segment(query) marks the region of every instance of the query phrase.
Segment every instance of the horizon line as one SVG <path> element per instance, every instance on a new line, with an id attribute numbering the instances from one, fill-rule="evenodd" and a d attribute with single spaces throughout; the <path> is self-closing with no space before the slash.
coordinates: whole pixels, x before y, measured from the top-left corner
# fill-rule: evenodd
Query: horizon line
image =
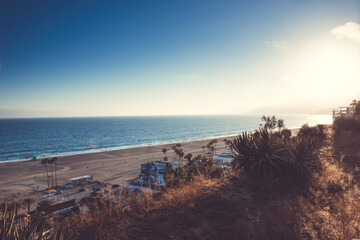
<path id="1" fill-rule="evenodd" d="M 132 117 L 177 117 L 198 116 L 238 116 L 242 115 L 253 116 L 266 115 L 264 116 L 272 115 L 276 116 L 277 115 L 331 115 L 330 113 L 328 114 L 321 114 L 301 113 L 278 113 L 266 114 L 262 113 L 254 114 L 240 113 L 238 114 L 195 114 L 165 115 L 117 115 L 91 116 L 60 116 L 50 117 L 52 116 L 46 117 L 0 117 L 0 120 L 5 119 L 45 119 L 66 118 L 109 118 L 114 117 L 112 118 L 119 117 L 129 118 Z"/>

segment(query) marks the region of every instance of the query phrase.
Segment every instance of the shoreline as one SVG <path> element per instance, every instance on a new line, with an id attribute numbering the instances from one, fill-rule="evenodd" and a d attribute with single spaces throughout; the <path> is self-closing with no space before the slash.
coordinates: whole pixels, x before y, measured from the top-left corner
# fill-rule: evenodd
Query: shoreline
<path id="1" fill-rule="evenodd" d="M 57 181 L 58 185 L 62 185 L 68 182 L 69 177 L 70 178 L 86 175 L 91 175 L 96 179 L 100 181 L 123 185 L 127 183 L 132 179 L 136 178 L 140 173 L 141 164 L 151 161 L 157 161 L 162 160 L 165 156 L 161 149 L 167 148 L 167 156 L 170 162 L 174 161 L 174 151 L 170 148 L 175 144 L 173 143 L 109 151 L 93 153 L 87 153 L 63 156 L 58 158 L 57 169 Z M 34 161 L 18 161 L 7 162 L 0 164 L 0 201 L 5 199 L 11 196 L 19 200 L 29 197 L 34 198 L 37 202 L 47 198 L 42 192 L 47 188 L 47 175 L 45 165 L 41 164 L 41 158 Z M 202 146 L 206 145 L 211 139 L 217 139 L 218 143 L 216 148 L 219 152 L 223 151 L 225 145 L 223 141 L 224 138 L 232 138 L 238 135 L 234 135 L 221 138 L 217 137 L 194 141 L 180 142 L 185 152 L 195 155 L 203 153 Z M 48 165 L 48 170 L 50 174 L 50 168 Z"/>
<path id="2" fill-rule="evenodd" d="M 114 184 L 124 185 L 139 175 L 141 164 L 151 161 L 157 161 L 162 160 L 165 156 L 161 149 L 166 148 L 168 150 L 166 154 L 170 162 L 179 161 L 174 159 L 174 152 L 171 147 L 175 144 L 173 143 L 157 145 L 101 152 L 76 154 L 58 157 L 57 168 L 57 185 L 60 186 L 68 182 L 69 177 L 70 178 L 86 175 L 91 175 L 97 180 Z M 47 175 L 45 165 L 41 164 L 41 158 L 34 161 L 18 161 L 7 162 L 0 164 L 0 200 L 8 198 L 10 196 L 19 200 L 29 197 L 33 198 L 38 202 L 49 197 L 43 194 L 43 190 L 47 189 Z M 217 139 L 216 152 L 220 153 L 225 151 L 225 144 L 223 138 L 232 139 L 239 134 L 235 134 L 222 137 L 216 137 L 193 141 L 180 142 L 185 153 L 191 153 L 194 155 L 203 154 L 204 149 L 201 147 L 207 145 L 207 143 L 213 139 Z M 293 135 L 297 132 L 299 128 L 291 129 Z M 54 166 L 47 167 L 50 174 L 50 167 L 54 170 Z"/>
<path id="3" fill-rule="evenodd" d="M 108 148 L 110 150 L 104 150 L 104 148 L 93 149 L 94 151 L 90 150 L 86 150 L 77 152 L 68 152 L 63 154 L 57 155 L 53 155 L 37 158 L 34 160 L 30 159 L 26 159 L 22 160 L 23 159 L 8 160 L 0 161 L 0 165 L 2 164 L 19 162 L 38 161 L 46 158 L 61 157 L 65 157 L 81 155 L 88 154 L 95 154 L 99 153 L 112 152 L 124 150 L 130 150 L 143 148 L 148 147 L 154 147 L 166 145 L 170 145 L 179 143 L 183 143 L 199 141 L 203 141 L 221 138 L 221 139 L 226 138 L 234 137 L 239 135 L 240 134 L 238 134 L 233 135 L 224 135 L 212 137 L 208 137 L 200 139 L 188 140 L 172 142 L 167 142 L 152 144 L 140 144 L 122 148 L 121 146 Z M 242 132 L 239 133 L 241 134 Z"/>
<path id="4" fill-rule="evenodd" d="M 167 142 L 152 144 L 143 144 L 135 145 L 128 147 L 120 147 L 122 146 L 116 147 L 108 148 L 108 150 L 104 150 L 104 148 L 101 148 L 76 152 L 68 152 L 63 154 L 57 155 L 51 155 L 38 158 L 35 159 L 37 160 L 27 159 L 22 159 L 8 160 L 0 161 L 0 166 L 4 164 L 14 163 L 25 162 L 30 162 L 28 161 L 34 162 L 47 158 L 52 158 L 56 157 L 60 158 L 67 157 L 82 155 L 94 154 L 112 152 L 120 151 L 125 150 L 134 150 L 142 148 L 150 147 L 154 147 L 166 145 L 170 145 L 180 143 L 193 142 L 211 140 L 219 138 L 222 139 L 235 137 L 244 132 L 251 132 L 256 130 L 257 129 L 250 131 L 243 131 L 239 133 L 230 135 L 223 135 L 211 137 L 208 137 L 200 139 L 188 140 L 172 142 Z M 293 128 L 289 128 L 289 130 L 291 130 L 293 134 L 297 132 L 297 130 L 301 128 L 299 127 L 295 127 Z"/>

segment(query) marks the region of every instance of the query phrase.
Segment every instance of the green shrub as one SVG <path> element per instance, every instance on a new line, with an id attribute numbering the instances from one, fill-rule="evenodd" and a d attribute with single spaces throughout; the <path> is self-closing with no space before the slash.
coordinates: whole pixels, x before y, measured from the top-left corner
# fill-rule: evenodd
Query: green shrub
<path id="1" fill-rule="evenodd" d="M 260 124 L 260 127 L 266 130 L 270 130 L 271 131 L 275 129 L 276 128 L 278 128 L 279 131 L 285 127 L 284 120 L 282 119 L 278 119 L 274 116 L 271 116 L 273 117 L 263 115 L 261 119 L 264 123 L 265 124 Z"/>
<path id="2" fill-rule="evenodd" d="M 284 168 L 288 165 L 288 152 L 282 141 L 277 137 L 269 132 L 265 129 L 261 129 L 254 134 L 243 133 L 233 140 L 233 147 L 237 154 L 233 162 L 233 166 L 236 168 L 241 169 L 251 178 L 257 181 L 269 181 L 271 182 L 280 179 L 284 172 Z"/>
<path id="3" fill-rule="evenodd" d="M 185 165 L 180 167 L 175 170 L 168 163 L 165 173 L 165 180 L 168 187 L 180 186 L 185 184 L 193 180 L 195 176 L 201 175 L 207 178 L 219 178 L 224 176 L 224 170 L 222 167 L 218 167 L 214 166 L 214 162 L 212 158 L 209 158 L 203 155 L 198 155 L 193 158 L 191 154 L 189 154 L 185 157 L 188 159 L 188 163 Z"/>
<path id="4" fill-rule="evenodd" d="M 288 140 L 290 139 L 292 134 L 291 130 L 287 129 L 282 129 L 284 130 L 273 132 L 272 133 L 273 135 L 278 138 L 282 140 Z"/>
<path id="5" fill-rule="evenodd" d="M 338 117 L 334 119 L 333 126 L 334 129 L 337 134 L 343 130 L 350 131 L 360 131 L 360 120 L 355 119 L 355 118 Z"/>
<path id="6" fill-rule="evenodd" d="M 358 119 L 359 121 L 360 117 L 360 101 L 358 101 L 355 107 L 354 117 Z"/>
<path id="7" fill-rule="evenodd" d="M 325 130 L 325 126 L 323 125 L 319 125 L 311 127 L 307 124 L 304 124 L 300 129 L 297 135 L 298 137 L 303 138 L 311 138 L 315 141 L 317 142 L 321 142 L 326 139 L 326 135 L 324 131 Z"/>
<path id="8" fill-rule="evenodd" d="M 291 130 L 287 129 L 284 129 L 281 131 L 281 135 L 283 139 L 287 140 L 291 138 L 292 134 Z"/>
<path id="9" fill-rule="evenodd" d="M 187 182 L 187 169 L 183 168 L 185 167 L 180 167 L 176 169 L 173 169 L 170 164 L 167 164 L 166 171 L 165 169 L 165 174 L 164 178 L 168 187 L 180 186 Z"/>

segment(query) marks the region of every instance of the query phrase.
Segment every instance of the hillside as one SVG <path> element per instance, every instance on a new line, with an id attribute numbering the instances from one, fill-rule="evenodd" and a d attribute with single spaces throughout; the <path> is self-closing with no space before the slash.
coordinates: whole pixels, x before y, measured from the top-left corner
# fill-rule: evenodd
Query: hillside
<path id="1" fill-rule="evenodd" d="M 79 220 L 72 218 L 67 224 L 67 232 L 72 238 L 83 239 L 311 239 L 350 239 L 360 235 L 360 204 L 357 200 L 360 193 L 358 184 L 360 161 L 359 145 L 360 139 L 353 134 L 351 142 L 341 136 L 334 136 L 332 129 L 328 127 L 326 139 L 318 152 L 321 165 L 313 176 L 311 183 L 305 188 L 297 189 L 263 186 L 253 183 L 240 172 L 235 173 L 225 178 L 212 180 L 199 177 L 192 183 L 178 188 L 174 188 L 159 196 L 134 197 L 129 204 L 109 205 L 86 215 Z"/>

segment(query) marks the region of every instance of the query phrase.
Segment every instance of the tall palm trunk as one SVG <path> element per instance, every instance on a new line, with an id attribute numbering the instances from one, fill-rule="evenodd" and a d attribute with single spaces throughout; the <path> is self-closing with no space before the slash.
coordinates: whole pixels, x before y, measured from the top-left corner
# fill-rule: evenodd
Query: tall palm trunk
<path id="1" fill-rule="evenodd" d="M 45 163 L 46 170 L 47 176 L 46 176 L 48 188 L 49 190 L 49 176 L 47 163 Z"/>
<path id="2" fill-rule="evenodd" d="M 53 172 L 52 163 L 50 164 L 51 170 L 51 177 L 52 187 L 54 187 L 53 176 Z"/>
<path id="3" fill-rule="evenodd" d="M 57 160 L 55 160 L 54 164 L 55 162 L 55 186 L 57 186 Z"/>

